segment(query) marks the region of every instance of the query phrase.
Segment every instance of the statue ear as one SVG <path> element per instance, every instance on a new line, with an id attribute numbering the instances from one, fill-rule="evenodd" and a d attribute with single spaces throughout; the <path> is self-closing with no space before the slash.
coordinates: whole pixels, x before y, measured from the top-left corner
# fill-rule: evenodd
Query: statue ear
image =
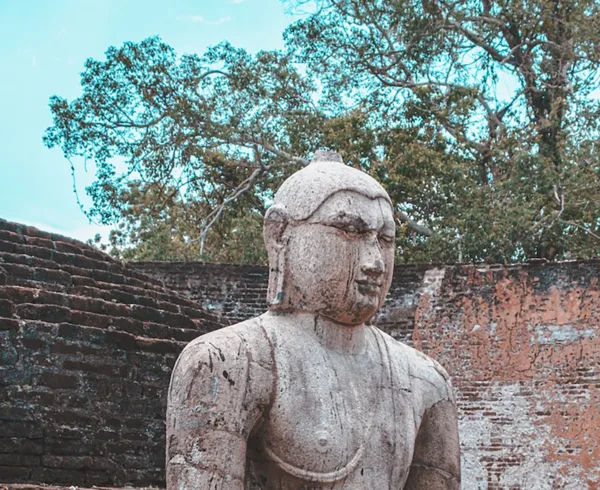
<path id="1" fill-rule="evenodd" d="M 277 204 L 270 207 L 267 211 L 264 218 L 264 237 L 267 250 L 274 244 L 281 245 L 283 234 L 288 223 L 288 219 L 287 214 L 283 206 Z"/>
<path id="2" fill-rule="evenodd" d="M 286 256 L 287 248 L 284 237 L 284 232 L 288 223 L 288 218 L 285 209 L 280 205 L 273 205 L 267 210 L 264 220 L 264 239 L 269 258 L 269 281 L 267 295 L 267 301 L 271 309 L 286 309 L 289 302 L 286 292 Z"/>

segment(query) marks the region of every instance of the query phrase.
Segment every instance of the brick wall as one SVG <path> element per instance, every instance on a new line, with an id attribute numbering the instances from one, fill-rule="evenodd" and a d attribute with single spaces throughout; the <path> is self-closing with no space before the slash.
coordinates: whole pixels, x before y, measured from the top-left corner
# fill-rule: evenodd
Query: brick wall
<path id="1" fill-rule="evenodd" d="M 267 269 L 262 267 L 191 264 L 136 264 L 137 270 L 117 262 L 78 241 L 0 220 L 0 482 L 44 483 L 71 486 L 164 485 L 164 411 L 171 366 L 184 344 L 201 333 L 264 312 Z M 591 489 L 600 487 L 600 339 L 600 266 L 597 261 L 509 266 L 397 266 L 390 296 L 375 322 L 395 337 L 416 346 L 440 360 L 453 376 L 459 402 L 465 489 Z"/>
<path id="2" fill-rule="evenodd" d="M 413 336 L 415 345 L 442 362 L 451 374 L 458 393 L 464 470 L 464 489 L 517 489 L 538 490 L 556 488 L 577 490 L 600 488 L 600 311 L 599 262 L 572 263 L 507 267 L 489 266 L 458 266 L 429 271 L 431 282 L 423 291 L 417 306 Z"/>
<path id="3" fill-rule="evenodd" d="M 268 268 L 263 266 L 257 266 L 222 264 L 208 264 L 196 262 L 182 263 L 160 262 L 137 262 L 132 264 L 138 270 L 159 280 L 168 288 L 194 301 L 205 310 L 220 318 L 223 323 L 230 325 L 261 314 L 266 310 L 266 296 L 268 276 Z"/>
<path id="4" fill-rule="evenodd" d="M 377 325 L 398 339 L 413 345 L 439 360 L 453 377 L 459 403 L 463 469 L 463 489 L 519 489 L 536 490 L 561 488 L 580 490 L 600 488 L 600 310 L 599 261 L 550 264 L 538 263 L 510 266 L 469 265 L 459 266 L 396 266 L 393 284 L 385 306 L 376 319 Z M 162 280 L 171 288 L 197 301 L 220 318 L 223 323 L 232 323 L 264 312 L 267 268 L 193 264 L 143 263 L 135 266 Z"/>
<path id="5" fill-rule="evenodd" d="M 137 269 L 159 280 L 168 288 L 194 301 L 204 310 L 211 313 L 223 324 L 230 325 L 259 315 L 267 310 L 266 297 L 268 277 L 268 268 L 264 266 L 255 266 L 223 264 L 152 262 L 139 262 L 131 264 Z M 431 267 L 424 265 L 406 265 L 395 268 L 394 278 L 386 304 L 376 320 L 378 325 L 396 338 L 409 342 L 412 337 L 414 315 L 419 296 L 419 292 L 425 273 Z"/>
<path id="6" fill-rule="evenodd" d="M 179 352 L 188 341 L 220 324 L 199 309 L 196 304 L 167 290 L 157 281 L 79 242 L 24 226 L 0 220 L 0 483 L 31 482 L 86 486 L 101 485 L 164 485 L 164 418 L 170 371 Z"/>

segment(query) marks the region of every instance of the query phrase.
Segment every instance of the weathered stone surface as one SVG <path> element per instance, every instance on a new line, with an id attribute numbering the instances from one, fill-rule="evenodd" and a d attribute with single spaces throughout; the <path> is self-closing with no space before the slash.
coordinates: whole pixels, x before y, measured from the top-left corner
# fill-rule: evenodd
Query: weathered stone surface
<path id="1" fill-rule="evenodd" d="M 40 485 L 30 484 L 0 484 L 0 490 L 93 490 L 127 490 L 124 488 L 106 487 L 98 486 L 94 486 L 91 488 L 87 488 L 76 486 L 67 486 L 69 487 L 61 486 Z M 136 490 L 157 490 L 157 487 L 136 487 Z"/>
<path id="2" fill-rule="evenodd" d="M 270 267 L 267 297 L 269 311 L 258 317 L 202 336 L 189 343 L 178 359 L 171 379 L 167 416 L 167 489 L 206 488 L 269 490 L 320 488 L 356 490 L 370 488 L 404 488 L 410 490 L 448 490 L 460 487 L 460 465 L 456 405 L 448 374 L 433 360 L 366 323 L 376 314 L 390 287 L 393 270 L 395 226 L 391 201 L 381 186 L 365 174 L 317 152 L 314 162 L 288 179 L 279 190 L 265 216 L 264 232 Z"/>

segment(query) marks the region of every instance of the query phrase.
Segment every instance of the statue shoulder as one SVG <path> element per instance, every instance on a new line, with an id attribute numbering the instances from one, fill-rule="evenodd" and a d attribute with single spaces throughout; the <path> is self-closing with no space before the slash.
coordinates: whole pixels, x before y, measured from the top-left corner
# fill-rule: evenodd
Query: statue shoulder
<path id="1" fill-rule="evenodd" d="M 243 488 L 246 457 L 246 444 L 253 431 L 260 427 L 273 400 L 274 390 L 271 347 L 259 322 L 252 320 L 206 334 L 190 342 L 181 353 L 173 370 L 168 395 L 166 419 L 167 445 L 167 488 Z"/>
<path id="2" fill-rule="evenodd" d="M 408 375 L 413 391 L 418 392 L 426 405 L 431 405 L 443 400 L 448 400 L 455 404 L 455 397 L 450 377 L 447 372 L 437 361 L 416 349 L 396 340 L 384 332 L 379 331 L 387 346 L 389 354 L 393 361 L 401 365 Z"/>
<path id="3" fill-rule="evenodd" d="M 224 420 L 244 422 L 244 427 L 236 427 L 235 430 L 247 434 L 257 422 L 265 408 L 269 406 L 272 400 L 274 382 L 273 355 L 270 343 L 257 319 L 252 319 L 247 321 L 200 336 L 188 344 L 181 353 L 175 365 L 171 378 L 169 393 L 169 402 L 170 412 L 174 413 L 179 410 L 194 407 L 199 414 L 198 407 L 203 407 L 203 413 L 210 414 L 214 405 L 219 407 L 218 413 L 239 414 L 239 418 L 233 417 L 216 417 L 215 421 Z M 242 418 L 240 414 L 245 411 L 250 412 Z M 234 431 L 230 426 L 226 429 Z"/>
<path id="4" fill-rule="evenodd" d="M 258 318 L 253 318 L 242 322 L 202 335 L 190 342 L 182 351 L 178 363 L 183 362 L 197 361 L 208 356 L 209 363 L 213 359 L 222 364 L 227 365 L 251 362 L 267 368 L 272 367 L 272 348 L 270 342 L 263 329 Z"/>

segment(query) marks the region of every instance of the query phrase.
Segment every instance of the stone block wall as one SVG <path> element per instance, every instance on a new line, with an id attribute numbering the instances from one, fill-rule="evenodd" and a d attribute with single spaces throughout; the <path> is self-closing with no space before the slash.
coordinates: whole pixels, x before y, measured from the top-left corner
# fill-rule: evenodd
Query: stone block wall
<path id="1" fill-rule="evenodd" d="M 462 446 L 463 488 L 470 490 L 524 489 L 529 490 L 563 489 L 580 490 L 600 488 L 600 263 L 592 262 L 537 263 L 509 266 L 478 265 L 434 266 L 397 266 L 387 302 L 375 321 L 378 326 L 400 340 L 415 346 L 440 361 L 452 376 L 459 404 Z M 219 317 L 223 323 L 232 323 L 264 312 L 267 268 L 195 264 L 137 264 L 141 270 L 163 280 L 171 288 L 195 300 Z"/>

